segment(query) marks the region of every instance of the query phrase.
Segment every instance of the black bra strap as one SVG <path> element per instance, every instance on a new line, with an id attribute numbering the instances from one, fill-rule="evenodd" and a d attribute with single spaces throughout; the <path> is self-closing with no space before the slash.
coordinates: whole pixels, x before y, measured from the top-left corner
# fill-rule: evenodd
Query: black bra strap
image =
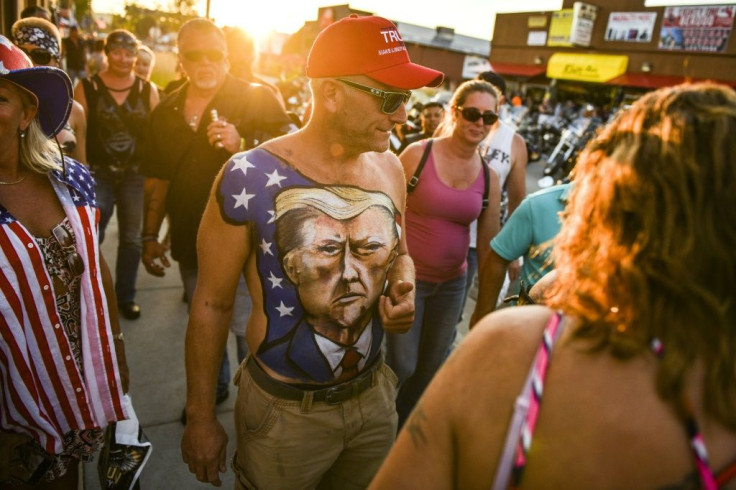
<path id="1" fill-rule="evenodd" d="M 415 172 L 412 177 L 407 184 L 407 194 L 410 194 L 416 187 L 418 185 L 419 177 L 425 165 L 431 150 L 433 140 L 431 137 L 426 143 L 424 152 Z"/>
<path id="2" fill-rule="evenodd" d="M 490 179 L 490 170 L 489 165 L 486 160 L 481 151 L 480 146 L 478 149 L 478 153 L 481 160 L 482 169 L 483 169 L 485 185 L 484 190 L 482 204 L 482 210 L 484 210 L 488 207 L 489 201 Z"/>

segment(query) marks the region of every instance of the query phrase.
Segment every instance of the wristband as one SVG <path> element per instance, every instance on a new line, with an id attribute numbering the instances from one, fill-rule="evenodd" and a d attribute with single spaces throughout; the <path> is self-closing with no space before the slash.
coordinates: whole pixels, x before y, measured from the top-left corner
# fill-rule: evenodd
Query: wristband
<path id="1" fill-rule="evenodd" d="M 141 237 L 142 242 L 157 242 L 158 240 L 158 236 L 155 234 L 146 234 Z"/>

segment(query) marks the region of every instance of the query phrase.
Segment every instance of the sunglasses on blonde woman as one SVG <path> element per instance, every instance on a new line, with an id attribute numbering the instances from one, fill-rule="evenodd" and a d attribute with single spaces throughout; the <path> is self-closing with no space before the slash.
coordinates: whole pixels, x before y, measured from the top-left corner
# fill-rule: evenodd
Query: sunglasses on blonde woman
<path id="1" fill-rule="evenodd" d="M 59 224 L 52 229 L 52 234 L 63 250 L 67 253 L 65 258 L 72 278 L 79 276 L 85 271 L 85 265 L 83 259 L 74 247 L 75 243 L 73 237 L 63 225 Z"/>
<path id="2" fill-rule="evenodd" d="M 44 49 L 38 48 L 30 49 L 22 48 L 20 49 L 28 55 L 35 65 L 48 65 L 54 57 L 51 52 Z"/>
<path id="3" fill-rule="evenodd" d="M 470 122 L 475 122 L 482 118 L 484 125 L 492 125 L 498 120 L 499 116 L 495 113 L 491 111 L 487 111 L 482 113 L 480 110 L 474 107 L 461 107 L 459 106 L 455 108 L 462 114 L 463 118 Z"/>

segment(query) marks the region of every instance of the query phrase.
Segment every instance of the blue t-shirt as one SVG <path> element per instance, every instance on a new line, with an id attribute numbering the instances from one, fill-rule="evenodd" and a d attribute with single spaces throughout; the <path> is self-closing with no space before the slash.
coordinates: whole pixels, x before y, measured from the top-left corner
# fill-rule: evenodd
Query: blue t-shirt
<path id="1" fill-rule="evenodd" d="M 553 268 L 551 256 L 551 241 L 559 232 L 561 224 L 559 215 L 566 205 L 570 184 L 564 184 L 539 191 L 526 197 L 513 213 L 501 230 L 491 242 L 490 246 L 497 254 L 506 260 L 511 261 L 523 256 L 524 262 L 521 272 L 521 278 L 525 285 L 530 287 Z"/>

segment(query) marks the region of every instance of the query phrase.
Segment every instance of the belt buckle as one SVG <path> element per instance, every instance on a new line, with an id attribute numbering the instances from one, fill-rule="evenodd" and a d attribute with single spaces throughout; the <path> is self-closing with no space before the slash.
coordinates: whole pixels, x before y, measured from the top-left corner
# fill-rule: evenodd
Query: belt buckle
<path id="1" fill-rule="evenodd" d="M 354 383 L 352 382 L 342 385 L 334 386 L 326 390 L 325 398 L 325 402 L 332 405 L 340 403 L 351 398 L 353 394 Z"/>

